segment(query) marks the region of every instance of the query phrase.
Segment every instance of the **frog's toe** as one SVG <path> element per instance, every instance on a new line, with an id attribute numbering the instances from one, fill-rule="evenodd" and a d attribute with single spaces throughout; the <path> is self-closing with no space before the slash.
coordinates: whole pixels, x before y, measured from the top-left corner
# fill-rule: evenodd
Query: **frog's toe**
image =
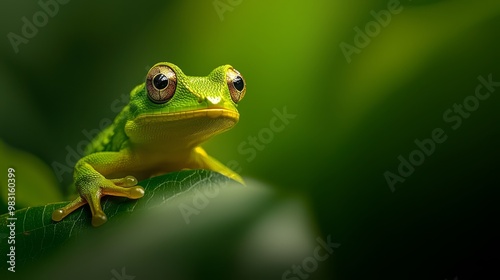
<path id="1" fill-rule="evenodd" d="M 134 176 L 126 176 L 126 177 L 118 179 L 111 179 L 110 181 L 114 183 L 115 185 L 125 187 L 131 187 L 137 185 L 138 181 Z"/>
<path id="2" fill-rule="evenodd" d="M 97 227 L 103 224 L 107 221 L 107 218 L 105 214 L 102 209 L 100 201 L 101 196 L 98 192 L 94 194 L 86 195 L 85 197 L 88 203 L 91 210 L 92 216 L 92 226 Z"/>
<path id="3" fill-rule="evenodd" d="M 101 226 L 102 224 L 106 223 L 107 219 L 107 216 L 103 213 L 98 213 L 92 216 L 92 225 L 95 227 Z"/>
<path id="4" fill-rule="evenodd" d="M 53 211 L 52 216 L 52 220 L 57 221 L 61 221 L 66 215 L 64 209 L 57 209 Z"/>
<path id="5" fill-rule="evenodd" d="M 68 215 L 80 207 L 87 203 L 82 197 L 78 196 L 78 197 L 67 205 L 61 208 L 55 210 L 52 214 L 52 220 L 56 221 L 60 221 L 66 217 Z"/>
<path id="6" fill-rule="evenodd" d="M 145 192 L 143 188 L 141 186 L 125 187 L 120 186 L 116 185 L 110 185 L 112 186 L 107 186 L 103 188 L 102 189 L 102 193 L 105 195 L 110 195 L 115 196 L 126 197 L 132 199 L 137 199 L 143 197 Z"/>

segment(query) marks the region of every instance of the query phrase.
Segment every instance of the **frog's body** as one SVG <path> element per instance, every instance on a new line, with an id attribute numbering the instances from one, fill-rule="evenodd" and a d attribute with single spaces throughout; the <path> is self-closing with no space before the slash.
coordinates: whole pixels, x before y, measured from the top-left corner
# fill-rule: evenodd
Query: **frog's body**
<path id="1" fill-rule="evenodd" d="M 97 227 L 107 220 L 100 204 L 101 197 L 105 195 L 121 196 L 136 199 L 143 196 L 144 189 L 136 185 L 138 181 L 154 176 L 183 169 L 207 169 L 216 171 L 236 180 L 242 182 L 241 177 L 230 169 L 208 155 L 199 145 L 213 136 L 229 129 L 237 123 L 239 116 L 236 106 L 247 90 L 242 76 L 229 65 L 221 66 L 215 69 L 206 77 L 190 77 L 183 74 L 180 68 L 170 63 L 158 63 L 149 70 L 145 83 L 132 90 L 129 103 L 118 115 L 112 125 L 99 134 L 87 148 L 86 155 L 76 163 L 74 174 L 74 184 L 81 195 L 62 209 L 55 210 L 52 216 L 55 221 L 59 221 L 70 213 L 86 203 L 90 205 L 93 217 L 92 224 Z"/>

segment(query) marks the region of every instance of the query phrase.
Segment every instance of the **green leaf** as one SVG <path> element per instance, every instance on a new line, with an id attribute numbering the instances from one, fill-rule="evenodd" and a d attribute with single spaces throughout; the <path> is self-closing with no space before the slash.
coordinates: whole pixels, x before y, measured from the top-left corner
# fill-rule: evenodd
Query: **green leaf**
<path id="1" fill-rule="evenodd" d="M 145 188 L 145 194 L 143 198 L 136 200 L 107 196 L 102 199 L 102 207 L 108 218 L 108 222 L 98 229 L 91 227 L 91 215 L 88 206 L 82 207 L 59 222 L 51 221 L 51 215 L 54 210 L 66 204 L 66 202 L 48 204 L 44 206 L 30 207 L 15 211 L 11 217 L 8 213 L 0 216 L 0 227 L 2 231 L 0 238 L 0 252 L 10 252 L 9 240 L 15 239 L 16 266 L 24 266 L 34 261 L 45 257 L 70 240 L 74 240 L 89 231 L 105 230 L 112 225 L 134 213 L 165 204 L 174 197 L 186 192 L 196 192 L 199 188 L 222 187 L 233 181 L 219 173 L 203 170 L 187 170 L 167 174 L 142 181 L 138 183 Z M 4 271 L 8 269 L 7 259 L 1 262 L 0 269 Z M 10 232 L 8 225 L 15 225 Z M 3 258 L 8 257 L 3 253 Z"/>
<path id="2" fill-rule="evenodd" d="M 313 254 L 320 244 L 318 240 L 333 240 L 329 234 L 320 234 L 312 228 L 308 208 L 300 197 L 284 197 L 272 188 L 256 180 L 246 178 L 246 187 L 215 172 L 193 170 L 177 172 L 146 180 L 140 183 L 146 190 L 146 196 L 138 200 L 111 197 L 103 199 L 103 207 L 110 220 L 102 226 L 94 229 L 90 224 L 90 215 L 88 207 L 84 207 L 57 224 L 50 220 L 51 211 L 64 204 L 59 203 L 19 210 L 15 214 L 16 228 L 13 232 L 15 239 L 15 273 L 8 271 L 9 264 L 5 258 L 9 253 L 8 235 L 4 234 L 0 240 L 2 254 L 0 279 L 180 279 L 281 279 L 283 273 L 296 263 Z M 328 279 L 324 271 L 329 266 L 324 264 L 313 274 L 321 279 Z M 0 226 L 3 232 L 7 228 L 8 216 L 0 216 Z"/>

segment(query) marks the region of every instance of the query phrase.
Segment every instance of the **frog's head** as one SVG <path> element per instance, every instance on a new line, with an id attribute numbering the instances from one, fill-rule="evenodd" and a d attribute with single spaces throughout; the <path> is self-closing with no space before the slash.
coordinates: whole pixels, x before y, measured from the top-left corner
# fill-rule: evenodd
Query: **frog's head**
<path id="1" fill-rule="evenodd" d="M 164 62 L 154 65 L 147 74 L 145 83 L 135 88 L 131 94 L 128 117 L 125 127 L 125 132 L 133 143 L 153 144 L 159 142 L 166 144 L 173 143 L 185 145 L 189 147 L 195 146 L 213 136 L 229 129 L 238 122 L 239 116 L 237 109 L 238 103 L 244 97 L 246 90 L 246 84 L 241 74 L 230 65 L 226 65 L 215 68 L 207 77 L 194 77 L 185 75 L 180 68 L 173 64 Z"/>

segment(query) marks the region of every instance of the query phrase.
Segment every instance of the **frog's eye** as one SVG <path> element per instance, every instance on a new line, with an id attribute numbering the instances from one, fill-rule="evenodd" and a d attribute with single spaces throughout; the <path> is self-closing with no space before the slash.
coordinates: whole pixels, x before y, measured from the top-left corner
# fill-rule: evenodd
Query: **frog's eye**
<path id="1" fill-rule="evenodd" d="M 177 79 L 175 72 L 169 67 L 165 65 L 159 65 L 152 68 L 148 73 L 146 80 L 146 86 L 148 94 L 149 99 L 153 102 L 159 104 L 164 103 L 168 101 L 172 98 L 174 94 L 176 89 Z"/>
<path id="2" fill-rule="evenodd" d="M 241 100 L 242 100 L 246 92 L 246 86 L 245 81 L 242 75 L 236 70 L 230 67 L 227 71 L 226 75 L 226 79 L 232 100 L 236 103 L 237 103 Z"/>

